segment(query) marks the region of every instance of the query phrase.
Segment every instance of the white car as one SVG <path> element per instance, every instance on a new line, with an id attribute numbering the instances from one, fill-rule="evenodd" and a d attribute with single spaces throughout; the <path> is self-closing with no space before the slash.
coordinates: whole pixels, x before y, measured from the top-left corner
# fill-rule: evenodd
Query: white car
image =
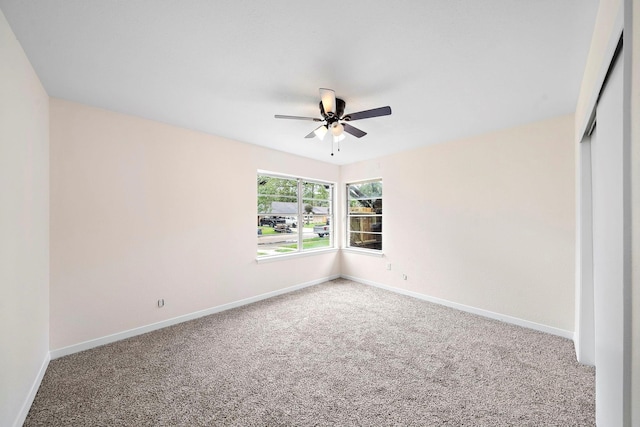
<path id="1" fill-rule="evenodd" d="M 329 236 L 330 234 L 330 226 L 328 220 L 325 225 L 318 225 L 314 226 L 313 232 L 319 236 L 320 237 Z"/>
<path id="2" fill-rule="evenodd" d="M 297 221 L 295 217 L 285 217 L 285 224 L 289 226 L 295 228 L 297 227 Z"/>

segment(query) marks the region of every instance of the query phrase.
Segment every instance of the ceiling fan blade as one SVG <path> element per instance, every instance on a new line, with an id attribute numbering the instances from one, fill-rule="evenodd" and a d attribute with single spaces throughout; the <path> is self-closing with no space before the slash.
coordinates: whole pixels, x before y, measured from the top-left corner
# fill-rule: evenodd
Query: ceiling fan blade
<path id="1" fill-rule="evenodd" d="M 348 114 L 343 117 L 343 120 L 350 121 L 363 119 L 382 116 L 389 115 L 391 114 L 391 107 L 385 106 L 386 107 L 381 107 L 369 110 L 353 113 Z"/>
<path id="2" fill-rule="evenodd" d="M 360 138 L 366 135 L 367 133 L 361 130 L 346 123 L 341 124 L 343 125 L 344 131 L 358 138 Z"/>
<path id="3" fill-rule="evenodd" d="M 326 133 L 327 133 L 328 129 L 325 125 L 322 125 L 317 128 L 305 137 L 306 138 L 312 138 L 317 137 L 321 140 L 323 140 Z"/>
<path id="4" fill-rule="evenodd" d="M 319 122 L 324 120 L 318 118 L 304 117 L 298 116 L 280 115 L 276 115 L 273 117 L 280 119 L 288 119 L 303 120 Z"/>
<path id="5" fill-rule="evenodd" d="M 331 89 L 320 88 L 319 90 L 322 103 L 325 113 L 331 112 L 334 116 L 336 112 L 336 102 L 335 91 Z"/>

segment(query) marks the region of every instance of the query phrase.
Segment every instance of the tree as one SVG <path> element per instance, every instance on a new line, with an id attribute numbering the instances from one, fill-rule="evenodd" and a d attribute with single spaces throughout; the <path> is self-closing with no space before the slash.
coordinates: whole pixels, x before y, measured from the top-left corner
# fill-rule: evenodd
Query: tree
<path id="1" fill-rule="evenodd" d="M 306 204 L 304 208 L 307 215 L 307 217 L 306 222 L 308 226 L 309 223 L 309 217 L 310 215 L 313 211 L 313 206 L 309 204 Z"/>
<path id="2" fill-rule="evenodd" d="M 259 216 L 272 215 L 283 215 L 283 211 L 273 212 L 273 206 L 274 202 L 282 202 L 296 206 L 294 209 L 297 210 L 297 204 L 300 196 L 302 204 L 307 215 L 311 215 L 316 207 L 322 207 L 327 211 L 331 208 L 332 186 L 328 184 L 313 182 L 308 182 L 301 179 L 291 178 L 275 177 L 267 175 L 257 175 L 257 189 L 258 193 L 257 202 L 257 212 Z M 303 212 L 296 212 L 296 215 L 301 215 Z M 305 223 L 309 224 L 309 217 Z M 298 191 L 299 187 L 301 195 Z"/>
<path id="3" fill-rule="evenodd" d="M 330 197 L 329 190 L 330 186 L 325 184 L 315 183 L 303 182 L 303 199 L 308 200 L 317 200 L 321 201 L 328 200 Z M 310 203 L 313 205 L 315 203 Z"/>
<path id="4" fill-rule="evenodd" d="M 272 210 L 272 202 L 297 202 L 297 180 L 295 179 L 278 178 L 264 175 L 257 175 L 257 182 L 258 194 L 257 203 L 258 213 L 269 214 Z"/>

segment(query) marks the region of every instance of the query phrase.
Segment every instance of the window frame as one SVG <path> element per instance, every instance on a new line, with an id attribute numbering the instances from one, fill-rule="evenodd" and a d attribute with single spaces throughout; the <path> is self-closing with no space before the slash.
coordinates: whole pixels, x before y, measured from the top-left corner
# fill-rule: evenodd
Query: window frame
<path id="1" fill-rule="evenodd" d="M 384 186 L 382 177 L 349 182 L 345 183 L 345 218 L 345 237 L 344 241 L 345 246 L 345 250 L 365 253 L 369 255 L 382 256 L 384 247 L 384 230 L 382 225 L 384 214 Z M 380 213 L 373 212 L 369 214 L 355 213 L 351 213 L 351 201 L 368 199 L 370 198 L 351 198 L 350 186 L 360 185 L 368 183 L 380 183 L 380 196 L 369 197 L 372 199 L 379 199 L 382 204 Z M 369 231 L 365 233 L 380 236 L 379 244 L 380 248 L 370 248 L 352 245 L 351 242 L 352 229 L 351 231 L 352 218 L 378 218 L 382 228 L 379 232 Z"/>
<path id="2" fill-rule="evenodd" d="M 304 177 L 262 170 L 258 170 L 256 176 L 259 177 L 264 176 L 272 178 L 296 181 L 297 185 L 296 198 L 297 208 L 297 212 L 289 215 L 297 215 L 297 248 L 289 252 L 276 254 L 260 255 L 256 254 L 256 261 L 260 263 L 279 259 L 311 255 L 324 252 L 337 251 L 335 234 L 336 230 L 335 224 L 336 194 L 337 184 L 334 182 L 313 178 Z M 305 237 L 303 232 L 299 231 L 303 228 L 305 217 L 309 215 L 305 210 L 305 202 L 309 200 L 315 200 L 328 202 L 328 208 L 326 217 L 330 227 L 328 235 L 329 245 L 317 248 L 304 248 Z M 328 187 L 329 195 L 328 199 L 319 199 L 304 197 L 304 188 L 305 184 L 316 184 Z M 256 212 L 259 226 L 259 218 L 263 216 L 287 216 L 287 214 L 279 213 L 266 213 Z M 266 195 L 260 193 L 259 185 L 256 188 L 256 202 L 259 202 L 259 197 Z M 257 253 L 259 249 L 256 243 Z"/>

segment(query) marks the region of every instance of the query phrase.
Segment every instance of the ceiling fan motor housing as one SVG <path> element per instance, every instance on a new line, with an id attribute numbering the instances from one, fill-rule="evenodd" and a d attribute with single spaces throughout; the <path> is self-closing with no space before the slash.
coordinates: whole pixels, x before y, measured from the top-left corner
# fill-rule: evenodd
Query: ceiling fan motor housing
<path id="1" fill-rule="evenodd" d="M 320 101 L 319 105 L 321 116 L 331 123 L 330 119 L 335 118 L 333 121 L 337 120 L 343 116 L 346 104 L 344 100 L 336 98 L 336 111 L 335 115 L 331 112 L 325 112 L 324 107 L 322 101 Z"/>

